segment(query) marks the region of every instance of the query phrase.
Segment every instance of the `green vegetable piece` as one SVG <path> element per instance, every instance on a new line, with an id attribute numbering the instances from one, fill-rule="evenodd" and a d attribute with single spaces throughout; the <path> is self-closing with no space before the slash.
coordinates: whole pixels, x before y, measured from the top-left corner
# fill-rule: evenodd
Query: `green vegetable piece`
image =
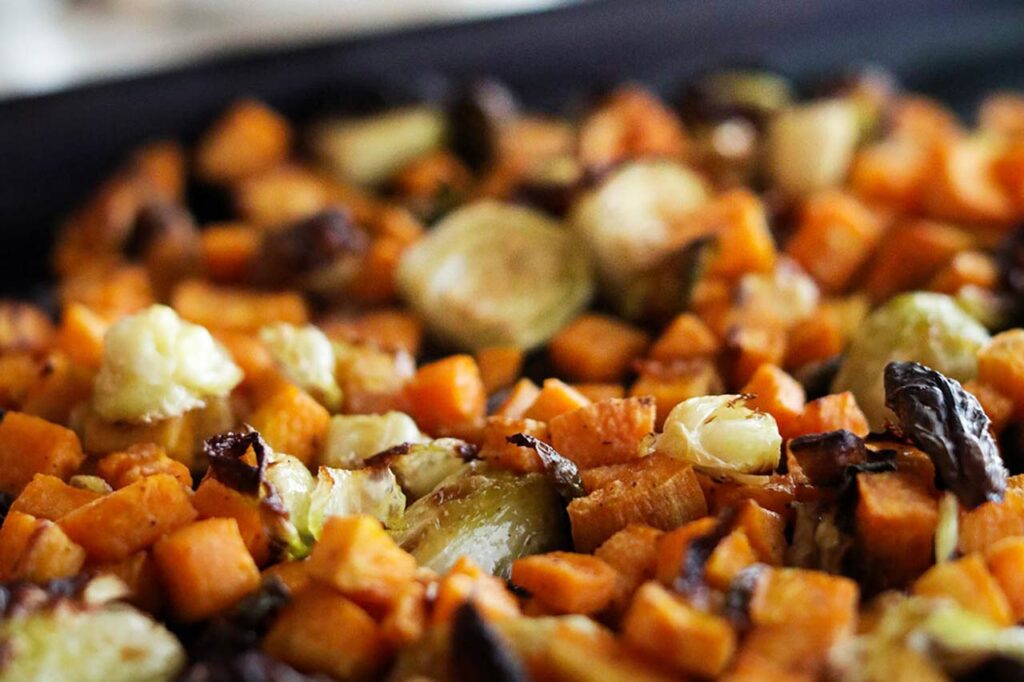
<path id="1" fill-rule="evenodd" d="M 953 299 L 943 294 L 916 292 L 895 297 L 869 315 L 856 332 L 832 386 L 833 391 L 852 391 L 874 430 L 883 429 L 886 416 L 883 369 L 891 361 L 917 361 L 961 382 L 973 379 L 977 369 L 976 353 L 989 339 L 988 332 L 960 308 Z"/>
<path id="2" fill-rule="evenodd" d="M 328 517 L 362 514 L 373 516 L 387 526 L 393 525 L 400 520 L 406 505 L 406 499 L 392 471 L 385 467 L 378 467 L 348 470 L 319 467 L 316 484 L 308 499 L 308 519 L 305 532 L 318 540 Z"/>
<path id="3" fill-rule="evenodd" d="M 491 468 L 479 462 L 466 464 L 462 471 L 445 479 L 431 494 L 410 505 L 395 532 L 396 541 L 415 556 L 419 563 L 439 572 L 447 571 L 460 556 L 467 555 L 485 570 L 503 577 L 508 577 L 512 562 L 520 557 L 554 550 L 567 545 L 567 531 L 563 503 L 546 477 L 540 474 L 519 475 Z"/>

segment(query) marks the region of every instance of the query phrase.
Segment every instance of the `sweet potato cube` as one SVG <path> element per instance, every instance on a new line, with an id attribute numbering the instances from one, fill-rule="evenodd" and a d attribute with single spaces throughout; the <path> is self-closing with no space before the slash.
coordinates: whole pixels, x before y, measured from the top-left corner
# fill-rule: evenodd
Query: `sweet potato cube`
<path id="1" fill-rule="evenodd" d="M 54 579 L 76 575 L 81 570 L 86 558 L 85 550 L 69 538 L 58 525 L 49 520 L 39 519 L 16 511 L 8 513 L 0 532 L 0 582 L 20 581 L 43 582 Z"/>
<path id="2" fill-rule="evenodd" d="M 453 355 L 438 361 L 421 366 L 405 388 L 405 394 L 410 403 L 412 413 L 421 429 L 433 435 L 445 430 L 457 429 L 483 417 L 486 410 L 486 393 L 476 361 L 470 355 Z"/>
<path id="3" fill-rule="evenodd" d="M 656 414 L 654 402 L 648 398 L 633 397 L 596 403 L 551 418 L 548 425 L 552 444 L 561 454 L 575 462 L 580 468 L 585 468 L 626 462 L 640 457 L 639 446 L 642 439 L 654 430 Z"/>
<path id="4" fill-rule="evenodd" d="M 262 574 L 264 580 L 273 579 L 280 580 L 291 594 L 297 594 L 313 581 L 308 570 L 308 559 L 283 561 L 265 569 Z"/>
<path id="5" fill-rule="evenodd" d="M 740 392 L 754 397 L 747 401 L 747 406 L 773 415 L 784 438 L 790 438 L 795 431 L 796 424 L 805 407 L 805 393 L 801 384 L 777 366 L 766 364 L 759 367 Z"/>
<path id="6" fill-rule="evenodd" d="M 521 418 L 536 400 L 540 393 L 540 388 L 531 380 L 527 378 L 522 378 L 514 384 L 505 398 L 494 412 L 495 416 L 511 418 Z"/>
<path id="7" fill-rule="evenodd" d="M 192 503 L 200 518 L 229 518 L 234 519 L 245 544 L 257 565 L 263 565 L 270 559 L 271 545 L 268 530 L 264 525 L 259 500 L 254 496 L 245 495 L 223 484 L 215 478 L 207 477 L 202 481 L 192 498 Z"/>
<path id="8" fill-rule="evenodd" d="M 707 515 L 707 506 L 703 491 L 692 467 L 676 460 L 655 455 L 656 459 L 648 466 L 636 466 L 635 472 L 624 474 L 621 480 L 616 480 L 584 497 L 573 500 L 568 507 L 575 549 L 584 552 L 592 551 L 615 533 L 632 523 L 640 523 L 664 530 L 676 528 L 686 522 Z"/>
<path id="9" fill-rule="evenodd" d="M 562 329 L 549 343 L 549 352 L 553 363 L 559 371 L 576 380 L 595 382 L 609 382 L 621 380 L 630 369 L 634 360 L 643 354 L 649 342 L 648 336 L 642 331 L 624 322 L 604 315 L 588 314 L 581 316 Z"/>
<path id="10" fill-rule="evenodd" d="M 980 554 L 971 554 L 961 559 L 942 563 L 932 567 L 913 584 L 912 594 L 931 597 L 946 597 L 954 600 L 962 607 L 992 621 L 1002 627 L 1009 626 L 1015 622 L 1010 603 L 993 574 L 989 572 L 984 560 Z"/>
<path id="11" fill-rule="evenodd" d="M 656 550 L 655 576 L 663 585 L 671 587 L 679 575 L 684 562 L 685 555 L 691 542 L 697 538 L 713 532 L 719 521 L 713 517 L 704 517 L 689 522 L 663 534 L 659 539 Z"/>
<path id="12" fill-rule="evenodd" d="M 85 459 L 78 437 L 73 431 L 35 416 L 13 411 L 0 414 L 0 491 L 16 496 L 38 473 L 52 475 L 65 480 L 74 473 Z"/>
<path id="13" fill-rule="evenodd" d="M 880 589 L 903 587 L 929 567 L 933 561 L 933 541 L 938 520 L 938 503 L 930 483 L 911 473 L 899 471 L 857 475 L 858 501 L 856 511 L 856 535 L 858 542 L 858 554 L 865 562 L 865 569 L 877 582 L 874 586 Z"/>
<path id="14" fill-rule="evenodd" d="M 660 428 L 669 413 L 678 403 L 693 397 L 718 394 L 723 390 L 722 381 L 714 363 L 709 359 L 698 359 L 674 361 L 665 363 L 656 361 L 640 362 L 637 379 L 630 389 L 629 395 L 636 397 L 648 396 L 654 399 L 656 410 L 656 423 Z"/>
<path id="15" fill-rule="evenodd" d="M 31 515 L 37 518 L 55 521 L 76 509 L 100 497 L 99 493 L 69 485 L 56 477 L 44 474 L 37 474 L 16 498 L 10 508 L 11 511 L 16 511 Z"/>
<path id="16" fill-rule="evenodd" d="M 704 225 L 695 229 L 715 234 L 717 247 L 708 269 L 711 276 L 729 279 L 735 279 L 749 272 L 770 272 L 774 266 L 777 255 L 774 241 L 769 228 L 764 204 L 757 195 L 746 189 L 738 189 L 725 192 L 695 212 L 692 222 Z"/>
<path id="17" fill-rule="evenodd" d="M 311 673 L 325 673 L 339 679 L 359 681 L 373 679 L 388 661 L 388 651 L 379 626 L 369 614 L 352 601 L 325 586 L 311 584 L 296 595 L 278 616 L 264 640 L 263 649 L 272 656 L 285 662 L 301 671 Z"/>
<path id="18" fill-rule="evenodd" d="M 973 286 L 990 290 L 997 288 L 1000 274 L 998 265 L 994 256 L 982 251 L 968 250 L 956 254 L 950 262 L 934 276 L 928 286 L 929 290 L 954 295 L 964 286 Z"/>
<path id="19" fill-rule="evenodd" d="M 681 674 L 715 678 L 726 668 L 736 649 L 736 635 L 726 619 L 702 612 L 684 602 L 656 582 L 649 582 L 639 589 L 624 619 L 623 636 L 629 644 Z"/>
<path id="20" fill-rule="evenodd" d="M 702 483 L 705 487 L 710 512 L 716 515 L 746 500 L 752 500 L 762 507 L 790 520 L 793 514 L 792 503 L 796 499 L 795 489 L 790 478 L 786 476 L 772 476 L 768 483 L 763 485 L 724 481 L 715 483 L 711 479 L 702 476 Z"/>
<path id="21" fill-rule="evenodd" d="M 223 329 L 254 333 L 264 326 L 278 321 L 301 326 L 308 323 L 310 315 L 304 299 L 297 292 L 267 292 L 238 288 L 221 287 L 197 280 L 187 280 L 176 286 L 171 297 L 171 305 L 183 318 L 211 329 Z"/>
<path id="22" fill-rule="evenodd" d="M 743 386 L 749 381 L 759 367 L 765 364 L 781 365 L 785 358 L 787 338 L 785 330 L 777 326 L 744 324 L 730 328 L 725 338 L 725 356 L 730 364 L 730 371 L 726 377 L 731 386 Z"/>
<path id="23" fill-rule="evenodd" d="M 966 137 L 951 137 L 938 147 L 938 167 L 928 174 L 924 198 L 924 204 L 928 214 L 942 219 L 970 223 L 991 223 L 1004 224 L 1013 220 L 1014 212 L 1010 197 L 1000 185 L 994 171 L 997 158 L 994 147 Z"/>
<path id="24" fill-rule="evenodd" d="M 205 519 L 180 528 L 160 539 L 153 547 L 153 556 L 159 570 L 162 582 L 177 616 L 186 621 L 203 619 L 221 611 L 232 605 L 259 586 L 260 578 L 259 570 L 248 551 L 234 519 Z"/>
<path id="25" fill-rule="evenodd" d="M 773 565 L 782 565 L 786 549 L 785 530 L 785 519 L 779 514 L 764 508 L 752 499 L 746 499 L 735 505 L 735 526 L 744 530 L 751 546 L 757 555 L 759 561 Z"/>
<path id="26" fill-rule="evenodd" d="M 457 609 L 467 601 L 472 600 L 473 604 L 483 617 L 489 620 L 500 620 L 520 616 L 519 602 L 506 587 L 505 581 L 486 573 L 468 557 L 460 557 L 437 584 L 437 591 L 431 615 L 431 624 L 437 625 L 450 623 Z"/>
<path id="27" fill-rule="evenodd" d="M 255 100 L 243 100 L 236 103 L 223 114 L 201 139 L 196 153 L 198 172 L 203 179 L 212 182 L 225 183 L 236 182 L 254 174 L 271 169 L 285 160 L 290 152 L 292 134 L 289 124 L 283 117 L 265 105 Z"/>
<path id="28" fill-rule="evenodd" d="M 673 319 L 652 345 L 649 352 L 650 359 L 664 362 L 713 357 L 721 345 L 714 334 L 700 318 L 691 313 L 682 313 Z"/>
<path id="29" fill-rule="evenodd" d="M 354 318 L 332 320 L 322 323 L 322 329 L 328 337 L 359 345 L 370 345 L 389 352 L 404 351 L 414 356 L 418 355 L 423 335 L 423 326 L 421 321 L 413 314 L 405 310 L 372 310 Z"/>
<path id="30" fill-rule="evenodd" d="M 978 352 L 978 381 L 992 387 L 1012 399 L 1017 416 L 1024 416 L 1024 329 L 1011 329 L 995 336 Z"/>
<path id="31" fill-rule="evenodd" d="M 336 589 L 358 603 L 371 607 L 389 605 L 401 586 L 413 579 L 417 568 L 416 560 L 397 545 L 375 518 L 367 516 L 330 517 L 310 557 L 308 569 L 312 578 Z"/>
<path id="32" fill-rule="evenodd" d="M 574 388 L 592 402 L 600 402 L 613 399 L 621 399 L 626 397 L 625 387 L 617 383 L 597 383 L 588 382 L 571 384 Z"/>
<path id="33" fill-rule="evenodd" d="M 958 548 L 960 552 L 965 554 L 982 551 L 1003 538 L 1024 535 L 1024 475 L 1009 477 L 1004 498 L 1001 502 L 990 502 L 983 504 L 972 510 L 961 510 L 959 522 L 959 532 Z"/>
<path id="34" fill-rule="evenodd" d="M 789 367 L 799 367 L 815 362 L 826 360 L 840 353 L 846 344 L 847 334 L 840 311 L 835 306 L 824 304 L 818 307 L 810 318 L 798 322 L 788 330 L 784 366 Z"/>
<path id="35" fill-rule="evenodd" d="M 727 590 L 729 585 L 738 573 L 746 567 L 758 562 L 758 556 L 747 537 L 746 533 L 743 529 L 739 528 L 734 530 L 721 540 L 712 552 L 705 566 L 705 578 L 710 586 L 723 591 Z"/>
<path id="36" fill-rule="evenodd" d="M 419 581 L 410 581 L 399 589 L 389 608 L 381 621 L 381 631 L 384 638 L 390 645 L 395 646 L 407 645 L 421 638 L 428 625 L 427 587 Z"/>
<path id="37" fill-rule="evenodd" d="M 862 437 L 868 434 L 870 430 L 866 417 L 859 407 L 853 394 L 847 391 L 840 393 L 827 395 L 807 403 L 803 412 L 795 424 L 795 435 L 801 435 L 826 432 L 844 429 Z"/>
<path id="38" fill-rule="evenodd" d="M 200 253 L 204 273 L 214 281 L 229 282 L 243 280 L 253 267 L 260 248 L 261 234 L 252 226 L 242 223 L 222 223 L 208 226 L 200 233 Z"/>
<path id="39" fill-rule="evenodd" d="M 83 304 L 73 302 L 63 309 L 60 323 L 54 341 L 54 346 L 68 356 L 73 363 L 87 368 L 98 369 L 102 363 L 103 339 L 109 323 Z"/>
<path id="40" fill-rule="evenodd" d="M 192 488 L 192 480 L 190 471 L 184 464 L 169 457 L 161 446 L 151 443 L 138 443 L 124 450 L 107 455 L 97 462 L 97 473 L 115 489 L 124 487 L 142 478 L 158 473 L 165 473 L 174 477 L 185 487 Z"/>
<path id="41" fill-rule="evenodd" d="M 532 402 L 521 416 L 538 421 L 548 422 L 558 415 L 584 407 L 591 404 L 588 398 L 571 386 L 557 379 L 549 378 L 544 381 L 542 387 Z"/>
<path id="42" fill-rule="evenodd" d="M 594 555 L 613 568 L 617 574 L 615 593 L 610 606 L 611 612 L 615 615 L 624 613 L 636 590 L 645 582 L 654 577 L 657 557 L 657 549 L 659 538 L 664 534 L 661 530 L 641 524 L 631 524 L 613 535 L 594 551 Z"/>
<path id="43" fill-rule="evenodd" d="M 972 245 L 972 239 L 965 231 L 947 224 L 919 220 L 898 225 L 888 232 L 872 261 L 865 283 L 865 288 L 874 301 L 883 301 L 897 293 L 923 286 L 944 267 L 948 264 L 957 253 L 969 249 Z"/>
<path id="44" fill-rule="evenodd" d="M 308 465 L 313 461 L 320 449 L 326 434 L 331 414 L 311 396 L 293 384 L 288 383 L 281 386 L 259 404 L 249 419 L 250 424 L 258 431 L 273 449 L 293 455 Z"/>
<path id="45" fill-rule="evenodd" d="M 537 472 L 543 470 L 543 465 L 538 455 L 532 448 L 513 445 L 507 441 L 507 437 L 520 433 L 530 435 L 546 442 L 550 440 L 547 425 L 530 419 L 492 416 L 486 418 L 481 436 L 480 457 L 502 468 L 521 473 Z"/>
<path id="46" fill-rule="evenodd" d="M 162 536 L 192 521 L 197 514 L 190 501 L 191 493 L 172 476 L 165 474 L 158 474 L 140 480 L 78 508 L 60 519 L 59 523 L 71 539 L 83 546 L 91 559 L 98 562 L 110 562 L 120 560 L 150 545 Z"/>
<path id="47" fill-rule="evenodd" d="M 513 562 L 511 572 L 512 583 L 525 589 L 547 608 L 556 613 L 588 615 L 606 609 L 614 596 L 617 576 L 613 568 L 597 557 L 569 552 L 552 552 L 546 554 L 524 557 Z"/>
<path id="48" fill-rule="evenodd" d="M 522 368 L 524 354 L 521 348 L 514 346 L 495 346 L 478 350 L 475 355 L 480 374 L 486 393 L 489 394 L 513 384 L 519 376 Z"/>
<path id="49" fill-rule="evenodd" d="M 985 558 L 987 567 L 1006 596 L 1012 612 L 1014 622 L 1019 622 L 1024 619 L 1024 586 L 1019 577 L 1024 574 L 1024 537 L 1017 536 L 1003 539 L 988 548 L 985 552 Z"/>

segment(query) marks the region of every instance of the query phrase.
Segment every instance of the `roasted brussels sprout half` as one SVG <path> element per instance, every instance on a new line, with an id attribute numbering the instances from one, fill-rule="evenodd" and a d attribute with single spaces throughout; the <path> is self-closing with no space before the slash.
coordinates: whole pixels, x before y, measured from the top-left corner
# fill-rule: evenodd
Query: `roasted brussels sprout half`
<path id="1" fill-rule="evenodd" d="M 444 480 L 428 495 L 411 504 L 394 533 L 396 541 L 423 565 L 439 572 L 448 570 L 460 556 L 468 556 L 486 571 L 508 578 L 512 562 L 519 557 L 557 549 L 567 542 L 567 531 L 563 503 L 546 477 L 540 474 L 519 475 L 490 468 L 476 461 Z"/>
<path id="2" fill-rule="evenodd" d="M 396 525 L 405 510 L 406 499 L 392 471 L 386 467 L 377 467 L 354 470 L 333 469 L 328 467 L 320 467 L 315 484 L 308 498 L 308 514 L 306 528 L 310 536 L 317 540 L 328 517 L 361 514 L 373 516 L 387 526 Z"/>
<path id="3" fill-rule="evenodd" d="M 852 391 L 874 430 L 883 428 L 886 415 L 884 385 L 884 368 L 890 361 L 916 361 L 961 382 L 974 378 L 977 367 L 976 352 L 989 340 L 989 334 L 982 326 L 960 308 L 952 298 L 942 294 L 920 292 L 898 295 L 870 314 L 853 336 L 832 387 L 834 391 Z"/>
<path id="4" fill-rule="evenodd" d="M 406 251 L 400 263 L 397 275 L 400 291 L 437 337 L 460 348 L 473 349 L 498 345 L 513 345 L 528 349 L 545 341 L 578 313 L 590 298 L 592 287 L 590 269 L 585 254 L 578 250 L 571 236 L 554 221 L 529 209 L 491 201 L 478 201 L 449 214 L 429 234 Z"/>
<path id="5" fill-rule="evenodd" d="M 320 459 L 321 465 L 342 468 L 355 468 L 361 466 L 365 460 L 379 453 L 404 444 L 415 444 L 429 441 L 410 416 L 401 412 L 392 411 L 384 414 L 364 415 L 338 415 L 332 418 L 329 427 L 323 454 Z"/>
<path id="6" fill-rule="evenodd" d="M 342 393 L 335 376 L 336 357 L 331 342 L 321 330 L 311 324 L 301 327 L 285 323 L 276 323 L 260 330 L 260 339 L 270 352 L 275 361 L 289 378 L 304 390 L 308 392 L 329 409 L 336 410 L 341 406 Z"/>
<path id="7" fill-rule="evenodd" d="M 792 95 L 790 82 L 781 75 L 762 70 L 750 69 L 719 70 L 695 79 L 684 91 L 681 108 L 684 118 L 693 123 L 722 120 L 737 117 L 746 119 L 760 126 L 777 111 L 789 105 Z"/>
<path id="8" fill-rule="evenodd" d="M 405 447 L 396 448 L 394 453 L 385 452 L 381 454 L 382 463 L 386 463 L 394 473 L 408 499 L 414 501 L 428 494 L 445 479 L 461 470 L 468 458 L 476 452 L 476 448 L 463 441 L 452 438 L 443 438 L 421 443 L 415 443 Z"/>
<path id="9" fill-rule="evenodd" d="M 775 186 L 784 194 L 791 197 L 801 197 L 811 192 L 837 184 L 844 179 L 848 171 L 859 135 L 857 112 L 852 102 L 841 99 L 828 99 L 790 107 L 778 113 L 771 122 L 768 134 L 768 171 Z"/>

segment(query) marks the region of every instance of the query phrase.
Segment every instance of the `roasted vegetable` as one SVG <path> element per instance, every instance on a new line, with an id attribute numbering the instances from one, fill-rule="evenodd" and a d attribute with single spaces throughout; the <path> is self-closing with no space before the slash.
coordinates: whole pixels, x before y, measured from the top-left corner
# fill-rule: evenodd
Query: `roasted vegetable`
<path id="1" fill-rule="evenodd" d="M 401 293 L 424 318 L 432 332 L 445 341 L 470 350 L 499 345 L 515 345 L 528 349 L 546 340 L 577 313 L 589 299 L 592 288 L 590 270 L 584 254 L 575 249 L 570 238 L 554 221 L 528 209 L 482 200 L 449 214 L 428 236 L 409 249 L 402 258 L 397 277 Z"/>
<path id="2" fill-rule="evenodd" d="M 488 572 L 508 577 L 512 561 L 522 556 L 558 549 L 566 542 L 565 524 L 560 499 L 544 476 L 537 474 L 518 475 L 489 468 L 479 463 L 473 463 L 444 480 L 432 493 L 410 505 L 399 525 L 394 530 L 396 541 L 416 557 L 420 564 L 441 572 L 449 569 L 460 556 L 467 555 Z"/>
<path id="3" fill-rule="evenodd" d="M 372 456 L 400 445 L 427 442 L 428 438 L 421 433 L 413 419 L 404 413 L 392 411 L 384 414 L 372 415 L 339 415 L 332 418 L 323 452 L 320 458 L 320 463 L 326 466 L 344 468 L 356 468 Z"/>
<path id="4" fill-rule="evenodd" d="M 834 392 L 851 390 L 873 429 L 883 428 L 886 414 L 883 382 L 884 368 L 891 361 L 914 361 L 922 363 L 958 381 L 965 381 L 974 377 L 977 369 L 976 353 L 990 338 L 984 328 L 961 310 L 951 298 L 940 294 L 926 293 L 912 293 L 895 297 L 869 315 L 853 337 L 832 386 Z"/>
<path id="5" fill-rule="evenodd" d="M 954 492 L 965 507 L 973 508 L 987 501 L 1001 501 L 1006 488 L 1007 472 L 1001 460 L 997 446 L 989 430 L 989 420 L 975 397 L 964 390 L 959 383 L 921 364 L 912 362 L 892 362 L 885 369 L 886 406 L 897 416 L 897 429 L 931 457 L 939 482 Z"/>
<path id="6" fill-rule="evenodd" d="M 772 119 L 768 136 L 768 166 L 772 180 L 781 191 L 792 196 L 799 197 L 816 190 L 835 185 L 842 181 L 848 172 L 859 133 L 856 108 L 848 101 L 833 99 L 794 106 L 781 111 Z"/>
<path id="7" fill-rule="evenodd" d="M 393 526 L 399 523 L 406 506 L 406 499 L 393 473 L 386 467 L 346 470 L 320 467 L 315 484 L 309 496 L 308 518 L 305 529 L 313 538 L 319 538 L 325 522 L 329 517 L 362 514 L 373 516 L 386 525 Z"/>
<path id="8" fill-rule="evenodd" d="M 285 323 L 280 323 L 263 328 L 260 332 L 260 339 L 287 376 L 301 388 L 320 400 L 329 409 L 337 409 L 341 404 L 342 393 L 335 376 L 336 359 L 331 342 L 319 329 L 311 325 L 299 327 Z"/>
<path id="9" fill-rule="evenodd" d="M 372 468 L 382 465 L 390 468 L 410 501 L 415 501 L 428 494 L 441 482 L 462 469 L 463 465 L 475 456 L 476 448 L 466 442 L 452 438 L 442 438 L 419 443 L 405 443 L 383 451 L 366 461 L 366 465 Z"/>

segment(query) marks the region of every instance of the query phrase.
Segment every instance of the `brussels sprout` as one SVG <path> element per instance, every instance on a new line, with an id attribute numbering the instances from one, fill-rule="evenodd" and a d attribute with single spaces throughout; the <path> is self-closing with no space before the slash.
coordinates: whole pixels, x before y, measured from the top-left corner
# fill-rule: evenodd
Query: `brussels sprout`
<path id="1" fill-rule="evenodd" d="M 685 118 L 694 122 L 717 121 L 734 117 L 746 118 L 756 124 L 761 124 L 774 113 L 788 105 L 792 99 L 790 83 L 781 75 L 759 70 L 724 70 L 710 73 L 700 78 L 688 86 L 683 96 L 682 111 Z"/>
<path id="2" fill-rule="evenodd" d="M 154 304 L 145 310 L 120 320 L 107 331 L 104 340 L 103 361 L 95 382 L 94 407 L 101 417 L 110 421 L 147 422 L 181 415 L 190 410 L 204 406 L 207 398 L 226 395 L 242 380 L 242 372 L 226 351 L 205 328 L 182 320 L 172 308 Z"/>
<path id="3" fill-rule="evenodd" d="M 702 176 L 682 165 L 667 161 L 639 161 L 623 165 L 598 187 L 582 196 L 570 214 L 569 223 L 593 255 L 605 293 L 620 307 L 626 304 L 634 284 L 661 261 L 672 247 L 672 227 L 679 219 L 705 202 L 709 195 Z"/>
<path id="4" fill-rule="evenodd" d="M 548 480 L 541 474 L 518 475 L 490 468 L 476 461 L 443 481 L 432 493 L 410 505 L 394 533 L 396 541 L 415 556 L 419 563 L 439 572 L 447 571 L 460 556 L 468 556 L 485 570 L 507 578 L 513 561 L 523 556 L 554 550 L 564 546 L 567 540 L 564 506 Z"/>
<path id="5" fill-rule="evenodd" d="M 73 487 L 101 494 L 107 494 L 113 491 L 109 483 L 104 479 L 94 475 L 87 475 L 80 474 L 72 476 L 67 483 Z"/>
<path id="6" fill-rule="evenodd" d="M 328 409 L 335 410 L 340 407 L 342 393 L 335 377 L 335 356 L 331 342 L 321 330 L 312 325 L 300 327 L 286 323 L 278 323 L 260 329 L 260 339 L 289 379 L 323 403 Z"/>
<path id="7" fill-rule="evenodd" d="M 315 485 L 308 499 L 308 511 L 307 532 L 315 539 L 319 539 L 323 527 L 329 517 L 362 514 L 373 516 L 387 526 L 393 526 L 399 521 L 405 509 L 406 499 L 392 471 L 385 467 L 372 467 L 356 470 L 349 470 L 320 467 Z"/>
<path id="8" fill-rule="evenodd" d="M 121 604 L 95 608 L 85 607 L 63 600 L 54 606 L 22 615 L 15 615 L 0 622 L 0 645 L 5 653 L 0 664 L 0 682 L 40 682 L 51 680 L 73 679 L 77 682 L 161 682 L 173 680 L 185 665 L 185 652 L 176 638 L 161 625 L 133 608 Z"/>
<path id="9" fill-rule="evenodd" d="M 418 428 L 414 420 L 402 412 L 394 411 L 379 415 L 339 415 L 332 418 L 328 429 L 324 451 L 320 458 L 321 465 L 340 468 L 354 468 L 362 465 L 363 461 L 376 454 L 405 443 L 423 443 L 429 440 Z"/>
<path id="10" fill-rule="evenodd" d="M 313 146 L 329 167 L 342 181 L 374 186 L 387 180 L 407 162 L 442 147 L 445 135 L 445 120 L 441 112 L 425 107 L 413 107 L 388 112 L 356 120 L 336 120 L 322 124 L 314 135 Z"/>
<path id="11" fill-rule="evenodd" d="M 444 480 L 462 469 L 466 462 L 466 454 L 475 452 L 475 448 L 461 440 L 450 438 L 442 438 L 425 443 L 412 445 L 406 452 L 391 459 L 388 463 L 409 499 L 416 500 L 428 494 Z"/>
<path id="12" fill-rule="evenodd" d="M 795 197 L 803 196 L 813 191 L 838 184 L 846 177 L 859 134 L 857 111 L 853 104 L 845 100 L 831 99 L 792 107 L 779 112 L 772 121 L 768 137 L 768 165 L 772 180 L 784 194 Z"/>
<path id="13" fill-rule="evenodd" d="M 306 555 L 310 549 L 308 539 L 310 535 L 308 524 L 310 497 L 315 481 L 304 463 L 292 456 L 267 450 L 263 473 L 264 485 L 260 486 L 260 501 L 271 514 L 270 533 L 288 558 L 298 558 Z"/>
<path id="14" fill-rule="evenodd" d="M 870 314 L 852 338 L 845 357 L 832 386 L 833 391 L 852 391 L 873 429 L 883 429 L 886 414 L 883 376 L 885 366 L 892 361 L 917 361 L 960 382 L 970 380 L 976 375 L 976 353 L 989 339 L 988 332 L 960 308 L 952 298 L 942 294 L 917 292 L 897 296 Z"/>
<path id="15" fill-rule="evenodd" d="M 935 555 L 936 563 L 940 563 L 951 559 L 955 556 L 959 534 L 959 516 L 960 510 L 959 503 L 954 493 L 946 491 L 939 504 L 939 516 L 935 534 Z"/>
<path id="16" fill-rule="evenodd" d="M 440 339 L 470 350 L 495 345 L 514 345 L 527 349 L 545 341 L 582 309 L 590 298 L 592 287 L 589 264 L 572 239 L 558 223 L 530 209 L 489 201 L 478 201 L 449 214 L 427 236 L 405 251 L 396 276 L 400 291 Z"/>
<path id="17" fill-rule="evenodd" d="M 781 257 L 771 273 L 748 273 L 740 279 L 737 294 L 739 316 L 746 322 L 765 321 L 770 324 L 780 324 L 787 328 L 798 322 L 811 316 L 817 307 L 820 297 L 818 286 L 795 261 Z"/>
<path id="18" fill-rule="evenodd" d="M 717 395 L 691 398 L 680 403 L 668 414 L 661 433 L 649 440 L 650 448 L 660 453 L 692 463 L 697 468 L 710 473 L 734 477 L 745 474 L 767 474 L 772 472 L 778 464 L 781 454 L 782 439 L 774 418 L 769 414 L 753 410 L 746 406 L 746 397 L 739 395 Z"/>

